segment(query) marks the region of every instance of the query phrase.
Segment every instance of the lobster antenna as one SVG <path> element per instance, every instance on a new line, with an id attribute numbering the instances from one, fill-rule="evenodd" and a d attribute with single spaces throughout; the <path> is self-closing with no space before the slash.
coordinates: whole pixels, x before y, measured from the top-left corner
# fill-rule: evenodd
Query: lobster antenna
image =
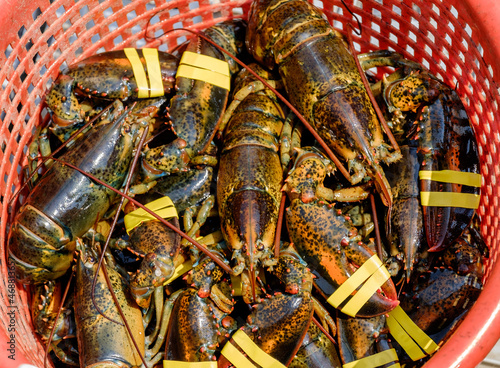
<path id="1" fill-rule="evenodd" d="M 380 259 L 383 259 L 383 254 L 381 238 L 379 226 L 378 221 L 377 211 L 376 208 L 374 195 L 371 192 L 369 196 L 370 198 L 371 207 L 372 211 L 372 215 L 375 229 L 376 248 L 377 254 Z"/>
<path id="2" fill-rule="evenodd" d="M 47 368 L 47 360 L 50 348 L 50 345 L 53 339 L 53 338 L 55 331 L 55 327 L 56 325 L 63 308 L 64 303 L 67 297 L 70 287 L 73 275 L 73 272 L 71 272 L 64 292 L 60 302 L 61 303 L 55 318 L 54 326 L 51 330 L 47 344 L 44 356 L 44 368 Z"/>
<path id="3" fill-rule="evenodd" d="M 329 157 L 335 164 L 346 179 L 350 182 L 350 176 L 348 172 L 333 152 L 319 135 L 310 124 L 296 108 L 280 93 L 265 80 L 256 73 L 244 63 L 229 52 L 215 43 L 199 31 L 186 28 L 178 28 L 165 32 L 165 34 L 175 31 L 182 30 L 193 33 L 210 43 L 219 50 L 230 57 L 241 66 L 249 71 L 256 79 L 260 81 L 276 95 L 299 119 L 306 127 L 326 152 Z"/>
<path id="4" fill-rule="evenodd" d="M 341 0 L 341 2 L 349 13 L 353 16 L 357 23 L 358 27 L 358 29 L 357 30 L 349 24 L 352 28 L 355 33 L 359 36 L 363 35 L 362 34 L 362 30 L 361 23 L 358 16 L 353 12 L 345 2 L 344 0 Z"/>
<path id="5" fill-rule="evenodd" d="M 334 345 L 337 345 L 337 343 L 333 337 L 330 334 L 322 325 L 313 315 L 312 319 L 312 323 L 313 321 L 317 326 L 327 337 Z"/>
<path id="6" fill-rule="evenodd" d="M 274 254 L 277 259 L 279 257 L 280 249 L 281 232 L 282 230 L 284 213 L 286 200 L 286 194 L 282 192 L 282 196 L 279 209 L 278 218 L 276 229 L 274 247 Z"/>
<path id="7" fill-rule="evenodd" d="M 127 194 L 122 192 L 90 174 L 72 164 L 58 158 L 54 158 L 54 160 L 59 162 L 64 165 L 72 169 L 77 171 L 93 180 L 98 184 L 103 186 L 119 195 L 124 197 L 132 203 L 146 212 L 184 238 L 189 242 L 193 244 L 201 251 L 215 262 L 226 272 L 233 275 L 232 269 L 225 263 L 217 257 L 209 250 L 194 239 L 192 238 L 177 227 L 173 225 L 145 206 Z"/>

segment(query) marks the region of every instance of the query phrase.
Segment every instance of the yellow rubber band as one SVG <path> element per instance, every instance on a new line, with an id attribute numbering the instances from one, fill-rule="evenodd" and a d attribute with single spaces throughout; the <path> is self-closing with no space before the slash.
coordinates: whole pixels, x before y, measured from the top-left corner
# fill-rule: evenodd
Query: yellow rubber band
<path id="1" fill-rule="evenodd" d="M 361 308 L 370 298 L 390 277 L 390 275 L 385 266 L 382 266 L 370 276 L 370 277 L 357 292 L 341 310 L 344 313 L 350 316 L 355 317 Z"/>
<path id="2" fill-rule="evenodd" d="M 131 65 L 138 88 L 138 98 L 149 98 L 149 87 L 144 67 L 142 63 L 138 54 L 137 50 L 133 48 L 125 48 L 124 51 Z"/>
<path id="3" fill-rule="evenodd" d="M 176 267 L 173 274 L 168 280 L 164 282 L 163 286 L 170 284 L 172 282 L 189 271 L 193 268 L 193 265 L 191 260 L 189 260 Z"/>
<path id="4" fill-rule="evenodd" d="M 184 77 L 192 79 L 198 80 L 209 83 L 228 90 L 230 89 L 230 79 L 228 76 L 209 70 L 199 68 L 188 65 L 180 65 L 177 71 L 176 77 Z"/>
<path id="5" fill-rule="evenodd" d="M 217 368 L 218 365 L 216 361 L 191 362 L 169 360 L 163 360 L 163 368 L 172 368 L 176 367 L 183 368 Z"/>
<path id="6" fill-rule="evenodd" d="M 156 213 L 156 214 L 165 219 L 174 217 L 178 217 L 176 209 L 173 203 L 170 198 L 166 196 L 151 202 L 145 205 L 145 207 Z M 124 216 L 124 222 L 127 233 L 130 233 L 133 229 L 143 223 L 155 219 L 157 219 L 141 208 L 140 208 Z"/>
<path id="7" fill-rule="evenodd" d="M 237 368 L 255 368 L 255 365 L 241 352 L 231 343 L 227 342 L 221 352 L 221 354 L 225 357 Z"/>
<path id="8" fill-rule="evenodd" d="M 161 69 L 159 59 L 158 50 L 153 48 L 143 48 L 142 52 L 145 59 L 149 80 L 150 89 L 149 92 L 149 97 L 158 97 L 164 95 L 164 90 L 162 80 Z"/>
<path id="9" fill-rule="evenodd" d="M 227 62 L 210 56 L 196 53 L 188 51 L 185 51 L 182 56 L 180 64 L 184 64 L 193 66 L 198 68 L 210 70 L 223 75 L 230 76 L 229 70 L 229 66 Z"/>
<path id="10" fill-rule="evenodd" d="M 467 193 L 445 192 L 420 192 L 421 206 L 446 207 L 457 207 L 473 209 L 477 209 L 479 207 L 480 199 L 480 194 Z"/>
<path id="11" fill-rule="evenodd" d="M 385 350 L 367 357 L 348 363 L 344 364 L 342 368 L 373 368 L 382 366 L 391 362 L 395 362 L 399 360 L 395 349 L 388 349 L 390 350 Z M 400 367 L 400 363 L 396 363 L 390 366 L 395 368 Z"/>
<path id="12" fill-rule="evenodd" d="M 367 281 L 365 285 L 353 296 L 354 302 L 350 301 L 342 308 L 342 311 L 347 314 L 354 317 L 359 310 L 364 304 L 387 279 L 388 272 L 377 255 L 373 255 L 340 286 L 327 300 L 327 302 L 336 308 L 340 306 L 361 284 Z M 368 281 L 373 275 L 374 278 Z M 363 300 L 365 301 L 361 304 L 360 304 Z"/>
<path id="13" fill-rule="evenodd" d="M 389 313 L 389 316 L 386 321 L 391 334 L 394 338 L 408 354 L 411 359 L 415 361 L 423 358 L 426 354 L 431 354 L 438 349 L 438 345 L 423 331 L 414 323 L 400 306 L 398 306 Z"/>
<path id="14" fill-rule="evenodd" d="M 422 180 L 431 180 L 441 182 L 460 184 L 465 185 L 477 187 L 481 187 L 481 180 L 482 176 L 476 173 L 464 172 L 451 170 L 431 171 L 421 170 L 423 171 L 419 171 L 419 178 Z"/>
<path id="15" fill-rule="evenodd" d="M 235 341 L 239 346 L 248 356 L 252 360 L 263 368 L 285 368 L 285 366 L 280 362 L 266 353 L 252 341 L 248 335 L 246 335 L 240 328 L 232 337 L 233 341 Z"/>

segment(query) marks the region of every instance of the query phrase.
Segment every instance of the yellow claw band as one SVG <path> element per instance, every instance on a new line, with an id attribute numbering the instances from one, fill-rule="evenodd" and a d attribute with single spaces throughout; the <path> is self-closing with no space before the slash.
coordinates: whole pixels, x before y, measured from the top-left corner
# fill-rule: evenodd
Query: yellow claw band
<path id="1" fill-rule="evenodd" d="M 415 361 L 421 359 L 427 355 L 425 354 L 431 354 L 438 349 L 438 345 L 423 331 L 414 323 L 400 306 L 398 306 L 389 313 L 389 316 L 386 321 L 392 336 L 401 346 L 407 353 L 411 359 Z"/>
<path id="2" fill-rule="evenodd" d="M 223 355 L 237 368 L 255 368 L 255 365 L 248 359 L 249 358 L 259 366 L 263 368 L 286 368 L 283 364 L 263 351 L 240 329 L 232 336 L 232 340 L 246 353 L 248 358 L 238 350 L 231 342 L 226 343 L 221 353 Z"/>
<path id="3" fill-rule="evenodd" d="M 174 217 L 178 217 L 176 209 L 173 203 L 170 198 L 166 196 L 151 202 L 145 205 L 145 207 L 156 213 L 156 214 L 165 219 Z M 128 234 L 136 227 L 145 222 L 156 219 L 156 218 L 141 208 L 136 210 L 125 215 L 124 219 L 125 227 Z"/>
<path id="4" fill-rule="evenodd" d="M 420 170 L 419 173 L 419 178 L 422 180 L 432 180 L 434 181 L 450 183 L 466 185 L 476 187 L 481 187 L 482 175 L 475 173 L 465 172 L 450 170 L 431 171 L 425 170 Z"/>
<path id="5" fill-rule="evenodd" d="M 384 365 L 392 362 L 396 362 L 399 360 L 395 349 L 388 349 L 380 352 L 343 365 L 343 368 L 373 368 L 380 367 Z M 392 365 L 389 367 L 400 368 L 400 363 L 396 363 Z"/>
<path id="6" fill-rule="evenodd" d="M 167 285 L 171 283 L 175 280 L 189 271 L 193 268 L 193 264 L 191 260 L 189 260 L 176 267 L 173 274 L 168 280 L 164 282 L 163 286 Z"/>
<path id="7" fill-rule="evenodd" d="M 138 98 L 146 98 L 163 96 L 164 92 L 161 74 L 161 70 L 158 53 L 157 49 L 147 48 L 141 49 L 146 63 L 147 75 L 144 66 L 141 61 L 137 50 L 133 48 L 125 48 L 124 51 L 131 65 L 138 88 Z"/>
<path id="8" fill-rule="evenodd" d="M 216 58 L 187 51 L 183 53 L 177 72 L 176 77 L 183 77 L 203 81 L 228 90 L 230 89 L 230 80 L 229 67 L 227 62 Z"/>
<path id="9" fill-rule="evenodd" d="M 350 316 L 355 317 L 358 312 L 366 302 L 391 276 L 377 255 L 373 255 L 332 294 L 326 301 L 337 309 L 362 283 L 363 285 L 341 310 L 344 313 Z"/>
<path id="10" fill-rule="evenodd" d="M 218 365 L 216 361 L 191 362 L 169 360 L 163 360 L 163 368 L 176 368 L 174 367 L 182 368 L 217 368 Z"/>
<path id="11" fill-rule="evenodd" d="M 150 88 L 149 97 L 159 97 L 164 95 L 164 90 L 162 80 L 161 69 L 159 59 L 158 50 L 153 48 L 143 48 L 142 51 L 146 62 L 147 72 L 148 72 Z"/>
<path id="12" fill-rule="evenodd" d="M 467 193 L 445 192 L 426 192 L 422 191 L 420 194 L 421 206 L 444 207 L 456 207 L 472 209 L 476 209 L 479 207 L 480 199 L 480 194 Z"/>
<path id="13" fill-rule="evenodd" d="M 132 67 L 133 72 L 135 77 L 138 89 L 138 98 L 149 98 L 149 87 L 144 67 L 142 63 L 138 54 L 137 50 L 133 48 L 125 48 L 124 51 Z"/>

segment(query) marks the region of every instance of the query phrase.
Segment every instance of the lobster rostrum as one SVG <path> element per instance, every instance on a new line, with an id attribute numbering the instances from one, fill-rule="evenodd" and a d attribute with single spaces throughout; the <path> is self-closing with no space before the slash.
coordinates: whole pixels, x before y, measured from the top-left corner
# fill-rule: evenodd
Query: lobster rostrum
<path id="1" fill-rule="evenodd" d="M 354 172 L 350 179 L 352 184 L 359 183 L 367 175 L 373 179 L 384 203 L 390 207 L 392 199 L 389 185 L 379 162 L 389 163 L 397 160 L 401 157 L 398 151 L 391 152 L 390 148 L 384 141 L 383 133 L 357 67 L 355 58 L 350 52 L 342 35 L 332 28 L 320 10 L 304 0 L 267 0 L 253 2 L 250 11 L 246 42 L 247 47 L 254 58 L 270 68 L 277 66 L 290 101 L 300 112 L 326 143 L 333 150 L 348 162 L 348 168 Z"/>
<path id="2" fill-rule="evenodd" d="M 255 275 L 259 266 L 269 267 L 276 263 L 272 249 L 275 235 L 281 196 L 282 178 L 283 174 L 279 154 L 279 137 L 283 126 L 284 114 L 272 93 L 266 89 L 251 93 L 241 100 L 229 119 L 224 132 L 217 182 L 217 193 L 219 214 L 221 221 L 221 229 L 228 246 L 233 252 L 232 258 L 237 262 L 232 271 L 237 275 L 242 273 L 244 299 L 247 303 L 256 299 Z M 240 91 L 254 80 L 245 68 L 239 75 L 234 91 Z M 265 78 L 269 77 L 266 72 L 255 65 L 251 67 L 263 73 Z"/>
<path id="3" fill-rule="evenodd" d="M 75 241 L 89 230 L 106 212 L 116 197 L 116 193 L 101 185 L 95 185 L 91 179 L 66 165 L 56 161 L 40 179 L 28 196 L 15 217 L 9 233 L 8 249 L 9 260 L 15 265 L 18 280 L 25 283 L 36 283 L 60 277 L 69 269 L 75 247 Z M 78 167 L 117 189 L 121 187 L 128 172 L 134 147 L 133 143 L 138 130 L 138 126 L 123 124 L 128 111 L 123 112 L 123 105 L 118 100 L 113 111 L 84 136 L 79 138 L 73 148 L 61 156 L 62 160 Z"/>
<path id="4" fill-rule="evenodd" d="M 471 222 L 474 213 L 479 204 L 481 181 L 477 143 L 465 109 L 457 93 L 450 87 L 416 63 L 405 59 L 401 55 L 387 51 L 380 51 L 370 54 L 360 55 L 361 63 L 365 69 L 378 66 L 392 66 L 398 70 L 380 82 L 384 99 L 396 120 L 403 118 L 416 121 L 407 134 L 409 138 L 417 141 L 418 151 L 421 156 L 420 163 L 420 193 L 426 239 L 431 251 L 441 250 L 455 241 Z"/>
<path id="5" fill-rule="evenodd" d="M 317 194 L 329 191 L 323 184 L 325 177 L 332 169 L 332 164 L 321 152 L 311 149 L 304 149 L 298 153 L 293 167 L 290 171 L 283 189 L 287 194 L 290 200 L 290 205 L 286 210 L 286 222 L 290 238 L 302 258 L 307 262 L 313 273 L 318 278 L 315 282 L 324 296 L 328 299 L 329 303 L 351 315 L 359 317 L 371 317 L 389 312 L 398 305 L 396 290 L 394 285 L 380 260 L 378 271 L 385 274 L 383 282 L 379 285 L 382 291 L 376 290 L 361 292 L 358 284 L 348 292 L 344 299 L 335 300 L 336 296 L 335 292 L 359 269 L 367 262 L 377 261 L 372 251 L 362 242 L 361 238 L 349 218 L 343 215 L 342 211 Z M 348 308 L 351 298 L 364 298 L 365 303 L 359 301 L 355 303 L 358 308 Z"/>

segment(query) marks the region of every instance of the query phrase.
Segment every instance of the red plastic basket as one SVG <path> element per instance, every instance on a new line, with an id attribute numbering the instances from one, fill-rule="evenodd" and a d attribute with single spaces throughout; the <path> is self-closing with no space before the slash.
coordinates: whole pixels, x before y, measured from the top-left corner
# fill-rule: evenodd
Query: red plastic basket
<path id="1" fill-rule="evenodd" d="M 43 347 L 32 332 L 26 292 L 19 284 L 13 290 L 5 256 L 8 204 L 20 182 L 20 174 L 29 140 L 35 128 L 47 113 L 43 106 L 44 94 L 60 71 L 70 63 L 97 53 L 127 47 L 156 47 L 166 52 L 191 36 L 182 30 L 163 35 L 164 31 L 184 27 L 203 29 L 224 20 L 246 16 L 251 0 L 171 0 L 167 2 L 159 0 L 0 0 L 0 85 L 0 95 L 0 242 L 1 256 L 0 309 L 3 317 L 17 307 L 15 319 L 2 318 L 0 326 L 6 333 L 13 322 L 15 339 L 15 353 L 26 358 L 39 367 L 43 366 Z M 481 362 L 500 337 L 500 293 L 497 289 L 500 279 L 500 266 L 497 261 L 500 243 L 499 221 L 500 217 L 499 188 L 500 136 L 499 95 L 500 67 L 497 62 L 500 56 L 500 41 L 495 37 L 500 29 L 500 4 L 495 0 L 346 0 L 347 4 L 362 22 L 363 34 L 362 39 L 353 34 L 356 49 L 361 52 L 389 48 L 422 63 L 449 84 L 455 86 L 465 105 L 475 129 L 480 151 L 483 180 L 481 204 L 478 211 L 482 219 L 482 232 L 491 251 L 484 290 L 473 308 L 448 342 L 425 364 L 425 368 L 460 367 L 474 367 Z M 313 0 L 314 5 L 322 8 L 334 26 L 342 32 L 350 31 L 348 24 L 357 25 L 339 0 Z"/>

